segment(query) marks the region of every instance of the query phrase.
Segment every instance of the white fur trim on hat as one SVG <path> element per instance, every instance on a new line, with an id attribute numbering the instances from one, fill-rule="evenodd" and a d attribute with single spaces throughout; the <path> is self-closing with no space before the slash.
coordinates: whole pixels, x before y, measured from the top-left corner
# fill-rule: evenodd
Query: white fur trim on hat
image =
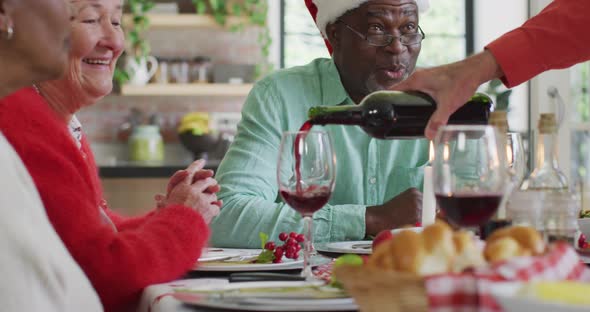
<path id="1" fill-rule="evenodd" d="M 323 36 L 326 38 L 325 29 L 328 24 L 336 21 L 336 20 L 347 12 L 356 8 L 357 8 L 369 0 L 313 0 L 313 2 L 316 6 L 318 10 L 316 19 L 316 23 Z M 429 7 L 429 0 L 415 0 L 420 12 L 425 12 Z"/>

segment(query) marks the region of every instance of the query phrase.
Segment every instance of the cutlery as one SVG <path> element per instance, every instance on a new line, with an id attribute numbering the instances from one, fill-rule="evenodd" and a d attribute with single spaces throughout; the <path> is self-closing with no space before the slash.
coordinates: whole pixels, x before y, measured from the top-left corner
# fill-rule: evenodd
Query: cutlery
<path id="1" fill-rule="evenodd" d="M 365 243 L 361 244 L 354 244 L 350 247 L 353 249 L 370 249 L 372 248 L 372 244 L 370 243 Z"/>
<path id="2" fill-rule="evenodd" d="M 306 279 L 299 275 L 276 273 L 253 272 L 246 272 L 242 273 L 233 273 L 229 275 L 229 283 L 238 282 L 248 282 L 271 281 L 303 281 Z"/>
<path id="3" fill-rule="evenodd" d="M 238 262 L 242 262 L 255 260 L 258 256 L 259 255 L 244 255 L 238 256 L 233 255 L 229 256 L 220 258 L 215 258 L 209 259 L 199 260 L 199 263 L 224 262 L 225 263 Z"/>

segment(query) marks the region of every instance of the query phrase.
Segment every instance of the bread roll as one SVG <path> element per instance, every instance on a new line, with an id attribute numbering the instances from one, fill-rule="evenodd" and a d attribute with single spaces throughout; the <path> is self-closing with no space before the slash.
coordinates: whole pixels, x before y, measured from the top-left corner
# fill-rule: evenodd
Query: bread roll
<path id="1" fill-rule="evenodd" d="M 443 222 L 436 222 L 436 223 L 425 228 L 421 234 L 422 242 L 426 253 L 425 258 L 419 270 L 420 275 L 428 275 L 447 272 L 452 268 L 452 264 L 456 253 L 453 241 L 453 232 L 449 225 Z"/>
<path id="2" fill-rule="evenodd" d="M 495 239 L 492 242 L 486 243 L 486 247 L 484 250 L 484 255 L 486 260 L 491 263 L 507 260 L 516 257 L 530 255 L 530 251 L 526 249 L 522 248 L 516 240 L 510 236 L 506 236 Z"/>
<path id="3" fill-rule="evenodd" d="M 514 226 L 497 230 L 490 235 L 486 242 L 486 246 L 484 253 L 486 260 L 492 262 L 509 259 L 509 258 L 517 256 L 526 256 L 533 255 L 535 256 L 543 254 L 545 250 L 545 244 L 539 232 L 530 227 L 522 226 Z M 512 241 L 505 240 L 509 237 Z M 502 241 L 499 243 L 496 241 Z"/>
<path id="4" fill-rule="evenodd" d="M 442 222 L 438 222 L 425 228 L 422 233 L 417 233 L 411 230 L 402 231 L 394 235 L 393 238 L 379 245 L 368 260 L 368 266 L 388 270 L 411 273 L 418 275 L 428 275 L 447 272 L 451 269 L 453 261 L 455 257 L 455 248 L 453 242 L 453 233 L 450 227 L 446 224 Z"/>
<path id="5" fill-rule="evenodd" d="M 478 267 L 486 264 L 481 248 L 476 245 L 475 241 L 476 239 L 471 232 L 464 231 L 460 231 L 453 234 L 453 240 L 456 252 L 456 256 L 453 262 L 451 270 L 453 272 L 461 272 L 468 268 Z"/>
<path id="6" fill-rule="evenodd" d="M 369 266 L 387 270 L 405 272 L 418 274 L 424 260 L 425 252 L 420 234 L 409 230 L 403 231 L 396 234 L 389 240 L 377 246 L 368 261 Z"/>

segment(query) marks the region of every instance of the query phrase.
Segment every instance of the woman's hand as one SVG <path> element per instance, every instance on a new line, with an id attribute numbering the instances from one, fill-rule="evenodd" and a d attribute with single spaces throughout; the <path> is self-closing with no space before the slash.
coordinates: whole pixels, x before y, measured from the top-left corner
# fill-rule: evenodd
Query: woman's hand
<path id="1" fill-rule="evenodd" d="M 216 193 L 221 189 L 213 177 L 214 174 L 212 170 L 204 170 L 205 160 L 197 160 L 190 165 L 187 169 L 176 172 L 170 179 L 167 189 L 167 195 L 156 195 L 156 200 L 159 208 L 163 208 L 170 205 L 183 205 L 192 208 L 201 214 L 207 223 L 218 214 L 222 205 L 221 201 L 217 200 Z"/>

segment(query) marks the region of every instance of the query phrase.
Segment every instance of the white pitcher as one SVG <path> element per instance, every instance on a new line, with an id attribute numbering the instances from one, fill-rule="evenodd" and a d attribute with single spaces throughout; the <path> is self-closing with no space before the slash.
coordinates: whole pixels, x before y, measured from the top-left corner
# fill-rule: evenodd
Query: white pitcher
<path id="1" fill-rule="evenodd" d="M 138 86 L 146 85 L 156 72 L 158 66 L 158 62 L 156 58 L 152 56 L 146 56 L 146 57 L 139 59 L 139 63 L 134 57 L 129 57 L 127 60 L 127 71 L 129 72 L 130 78 L 129 83 L 133 85 L 140 85 Z"/>

